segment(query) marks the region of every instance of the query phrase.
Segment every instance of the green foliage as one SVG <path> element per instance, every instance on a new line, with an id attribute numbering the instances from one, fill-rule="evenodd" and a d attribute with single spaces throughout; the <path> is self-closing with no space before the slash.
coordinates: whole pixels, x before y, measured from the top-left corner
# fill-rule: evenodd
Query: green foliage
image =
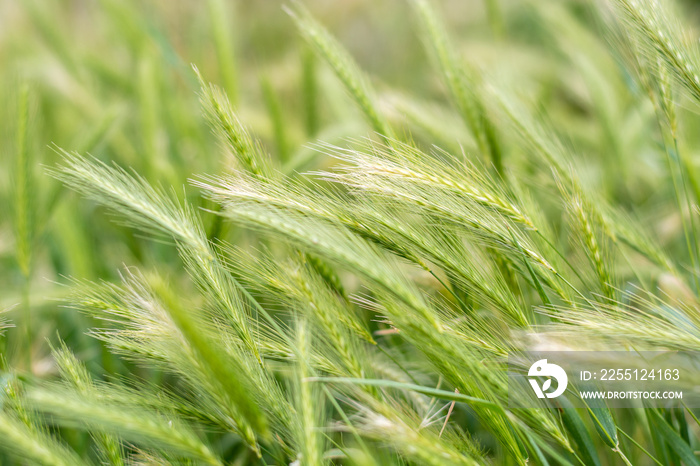
<path id="1" fill-rule="evenodd" d="M 512 409 L 504 361 L 511 352 L 530 349 L 700 350 L 700 255 L 698 245 L 697 107 L 700 102 L 700 56 L 688 22 L 672 2 L 615 0 L 595 4 L 487 1 L 366 5 L 358 10 L 346 5 L 239 3 L 210 0 L 204 8 L 105 0 L 73 10 L 60 2 L 26 1 L 0 14 L 0 49 L 3 114 L 9 130 L 0 136 L 0 213 L 0 464 L 278 464 L 282 465 L 697 464 L 698 413 L 681 405 L 615 411 L 599 400 L 580 410 L 563 397 L 558 409 Z M 434 66 L 418 47 L 422 40 Z"/>

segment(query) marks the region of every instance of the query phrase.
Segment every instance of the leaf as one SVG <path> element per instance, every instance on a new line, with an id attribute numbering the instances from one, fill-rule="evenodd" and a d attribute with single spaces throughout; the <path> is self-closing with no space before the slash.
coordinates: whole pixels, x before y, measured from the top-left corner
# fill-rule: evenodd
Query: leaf
<path id="1" fill-rule="evenodd" d="M 561 409 L 562 419 L 564 426 L 578 448 L 578 452 L 585 465 L 600 466 L 600 460 L 597 453 L 594 442 L 591 435 L 575 407 L 571 403 L 566 397 L 560 397 L 559 402 Z"/>
<path id="2" fill-rule="evenodd" d="M 611 413 L 604 401 L 596 399 L 590 399 L 585 401 L 587 408 L 599 435 L 608 446 L 612 448 L 618 448 L 619 440 L 617 436 L 617 428 Z"/>
<path id="3" fill-rule="evenodd" d="M 663 417 L 654 409 L 646 409 L 647 415 L 650 421 L 650 426 L 654 426 L 654 429 L 674 453 L 688 466 L 700 466 L 700 461 L 694 454 L 693 450 Z"/>
<path id="4" fill-rule="evenodd" d="M 550 464 L 547 460 L 542 451 L 543 450 L 556 460 L 555 464 L 563 466 L 575 466 L 563 456 L 555 449 L 550 446 L 539 437 L 526 432 L 526 433 L 537 456 L 538 463 L 535 464 L 542 464 L 543 466 L 547 466 Z"/>
<path id="5" fill-rule="evenodd" d="M 316 382 L 339 383 L 374 386 L 414 391 L 422 394 L 439 398 L 493 409 L 504 414 L 504 409 L 499 405 L 493 402 L 453 392 L 412 384 L 398 382 L 389 380 L 333 377 L 313 377 L 306 380 Z"/>
<path id="6" fill-rule="evenodd" d="M 679 432 L 683 439 L 686 443 L 690 444 L 690 431 L 685 414 L 685 410 L 682 408 L 672 408 L 672 412 L 674 417 L 678 423 L 679 427 Z"/>

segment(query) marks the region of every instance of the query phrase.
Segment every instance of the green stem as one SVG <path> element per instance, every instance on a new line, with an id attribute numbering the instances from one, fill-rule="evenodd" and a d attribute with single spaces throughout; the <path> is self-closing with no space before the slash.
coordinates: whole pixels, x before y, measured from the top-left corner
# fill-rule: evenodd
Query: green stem
<path id="1" fill-rule="evenodd" d="M 32 374 L 32 334 L 33 336 L 32 327 L 32 315 L 30 303 L 30 280 L 28 275 L 24 275 L 24 282 L 22 288 L 22 301 L 24 328 L 22 339 L 23 343 L 20 344 L 21 351 L 25 352 L 24 357 L 26 358 L 27 370 L 29 374 Z"/>
<path id="2" fill-rule="evenodd" d="M 634 438 L 618 427 L 618 431 L 624 435 L 627 439 L 637 447 L 652 460 L 657 464 L 660 466 L 664 465 L 661 463 L 642 446 L 637 442 L 634 439 Z"/>
<path id="3" fill-rule="evenodd" d="M 614 451 L 619 454 L 619 455 L 625 464 L 625 465 L 629 466 L 633 466 L 633 465 L 620 449 L 619 444 L 618 447 L 612 450 Z"/>

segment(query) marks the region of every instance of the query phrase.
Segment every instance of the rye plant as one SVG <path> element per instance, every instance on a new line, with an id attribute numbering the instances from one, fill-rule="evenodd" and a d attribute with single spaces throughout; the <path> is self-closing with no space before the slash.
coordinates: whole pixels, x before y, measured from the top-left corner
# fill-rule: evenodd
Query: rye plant
<path id="1" fill-rule="evenodd" d="M 698 464 L 699 413 L 680 402 L 664 408 L 609 409 L 601 400 L 578 409 L 564 396 L 556 408 L 514 409 L 509 401 L 506 360 L 521 349 L 700 351 L 700 255 L 698 248 L 697 108 L 700 103 L 700 55 L 697 38 L 675 2 L 656 0 L 604 0 L 589 2 L 484 2 L 486 28 L 478 29 L 491 54 L 464 47 L 442 10 L 428 0 L 410 0 L 396 7 L 425 51 L 411 55 L 427 72 L 430 85 L 413 94 L 372 77 L 307 5 L 287 3 L 284 29 L 296 28 L 304 42 L 295 53 L 298 88 L 280 90 L 276 69 L 255 74 L 235 49 L 231 19 L 244 9 L 216 0 L 201 6 L 216 61 L 187 64 L 154 18 L 133 2 L 99 1 L 100 19 L 121 36 L 133 73 L 123 73 L 89 50 L 75 47 L 51 16 L 60 9 L 29 0 L 19 10 L 43 44 L 52 74 L 8 76 L 7 135 L 0 239 L 13 238 L 2 250 L 0 345 L 0 464 L 78 465 L 83 464 L 506 465 Z M 261 98 L 252 112 L 243 90 L 258 81 Z M 80 129 L 69 121 L 81 114 Z"/>

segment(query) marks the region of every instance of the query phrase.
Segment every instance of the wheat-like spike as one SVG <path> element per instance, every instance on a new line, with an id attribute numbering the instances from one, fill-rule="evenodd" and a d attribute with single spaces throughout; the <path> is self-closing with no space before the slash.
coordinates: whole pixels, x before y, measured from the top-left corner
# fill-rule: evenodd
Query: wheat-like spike
<path id="1" fill-rule="evenodd" d="M 51 415 L 67 425 L 81 425 L 93 431 L 109 433 L 141 445 L 167 449 L 188 457 L 195 458 L 208 465 L 223 465 L 222 461 L 212 452 L 210 448 L 197 437 L 191 429 L 173 415 L 165 415 L 144 409 L 144 407 L 132 407 L 113 405 L 57 390 L 36 389 L 27 394 L 28 400 L 35 409 Z"/>
<path id="2" fill-rule="evenodd" d="M 327 285 L 322 282 L 319 276 L 302 263 L 295 262 L 277 267 L 269 263 L 261 264 L 249 272 L 266 281 L 266 286 L 272 289 L 282 303 L 305 312 L 308 322 L 315 322 L 319 332 L 317 341 L 327 341 L 332 351 L 342 363 L 338 369 L 344 374 L 353 377 L 361 377 L 364 373 L 364 363 L 360 357 L 365 355 L 360 351 L 358 338 L 376 344 L 368 329 L 354 316 L 355 312 L 347 303 L 339 300 Z"/>
<path id="3" fill-rule="evenodd" d="M 201 310 L 190 311 L 195 330 L 188 324 L 174 318 L 174 306 L 165 306 L 146 284 L 150 280 L 145 276 L 129 274 L 123 287 L 111 285 L 97 287 L 93 284 L 89 293 L 79 292 L 73 299 L 77 306 L 100 319 L 111 323 L 111 328 L 95 330 L 93 334 L 111 345 L 115 351 L 126 354 L 129 358 L 162 368 L 182 378 L 191 392 L 197 394 L 195 406 L 190 411 L 205 413 L 208 421 L 214 423 L 222 429 L 238 433 L 246 440 L 253 450 L 257 452 L 256 433 L 266 438 L 266 415 L 278 435 L 288 436 L 290 421 L 289 405 L 275 380 L 245 349 L 244 343 L 236 332 L 228 326 L 210 320 L 211 316 Z M 230 373 L 232 367 L 236 368 L 236 374 L 233 378 Z M 220 355 L 211 357 L 212 352 Z"/>
<path id="4" fill-rule="evenodd" d="M 293 7 L 285 9 L 294 20 L 302 35 L 333 70 L 345 87 L 364 115 L 369 124 L 376 133 L 384 137 L 392 137 L 393 133 L 391 128 L 385 118 L 377 107 L 374 91 L 368 79 L 359 68 L 353 59 L 339 42 L 314 18 L 309 11 L 298 2 L 294 2 Z"/>
<path id="5" fill-rule="evenodd" d="M 538 229 L 522 210 L 504 194 L 498 184 L 477 171 L 476 167 L 466 162 L 462 165 L 450 164 L 441 160 L 437 155 L 444 155 L 446 160 L 454 159 L 451 155 L 443 152 L 433 155 L 425 153 L 413 145 L 392 140 L 392 149 L 368 141 L 364 151 L 338 148 L 330 145 L 321 145 L 324 150 L 350 165 L 335 170 L 347 175 L 349 181 L 354 179 L 353 174 L 359 179 L 375 177 L 389 180 L 394 179 L 427 186 L 437 189 L 445 190 L 502 213 L 533 230 Z M 345 181 L 345 177 L 338 180 Z"/>
<path id="6" fill-rule="evenodd" d="M 360 431 L 367 437 L 389 444 L 407 457 L 421 464 L 437 466 L 446 465 L 476 466 L 483 463 L 482 453 L 473 445 L 468 442 L 464 445 L 459 447 L 446 438 L 440 438 L 436 433 L 436 428 L 421 428 L 419 420 L 410 419 L 411 413 L 404 409 L 400 406 L 384 406 L 378 405 L 375 412 L 371 407 L 362 407 L 358 422 Z"/>
<path id="7" fill-rule="evenodd" d="M 597 233 L 599 222 L 597 222 L 596 214 L 586 202 L 578 195 L 574 194 L 569 200 L 568 203 L 573 215 L 574 221 L 574 226 L 572 229 L 581 239 L 588 257 L 593 266 L 599 281 L 602 293 L 609 298 L 614 298 L 614 287 L 611 274 L 608 265 L 609 261 L 605 252 L 602 248 L 600 240 Z"/>
<path id="8" fill-rule="evenodd" d="M 626 59 L 642 84 L 655 108 L 659 125 L 663 135 L 664 146 L 684 232 L 693 270 L 693 275 L 697 275 L 698 252 L 696 242 L 696 224 L 692 214 L 687 222 L 684 204 L 691 210 L 691 193 L 697 203 L 700 198 L 700 185 L 689 157 L 679 146 L 678 121 L 674 96 L 676 85 L 684 90 L 698 103 L 700 95 L 700 79 L 698 75 L 700 68 L 700 52 L 696 43 L 684 29 L 678 14 L 669 2 L 619 0 L 611 3 L 615 18 L 611 27 L 617 48 Z M 617 25 L 621 25 L 622 32 L 614 31 Z M 680 181 L 677 177 L 676 169 L 680 175 Z M 694 284 L 698 288 L 697 276 Z"/>
<path id="9" fill-rule="evenodd" d="M 23 397 L 24 393 L 24 388 L 17 377 L 10 377 L 4 385 L 2 390 L 1 395 L 11 402 L 12 406 L 12 415 L 22 422 L 23 424 L 33 432 L 41 430 L 41 426 L 37 424 L 31 411 L 26 404 Z"/>
<path id="10" fill-rule="evenodd" d="M 497 308 L 517 318 L 522 323 L 522 314 L 510 295 L 497 292 L 500 282 L 496 279 L 483 280 L 481 275 L 465 261 L 454 259 L 467 253 L 455 244 L 453 248 L 431 228 L 416 229 L 398 219 L 398 215 L 405 215 L 392 209 L 384 209 L 381 201 L 372 197 L 358 198 L 361 202 L 347 205 L 347 201 L 328 192 L 324 193 L 318 187 L 313 194 L 303 187 L 292 184 L 284 186 L 268 182 L 261 184 L 243 177 L 206 180 L 194 183 L 210 192 L 217 201 L 226 204 L 236 203 L 242 201 L 270 205 L 348 227 L 358 234 L 415 263 L 425 270 L 431 271 L 423 258 L 427 258 L 468 283 L 469 287 L 479 291 L 479 296 L 495 304 Z M 543 265 L 545 272 L 549 267 L 519 233 L 515 235 L 519 245 L 513 245 L 513 236 L 503 227 L 503 223 L 479 208 L 476 212 L 472 211 L 465 215 L 472 220 L 470 231 L 479 232 L 475 237 L 500 249 L 505 244 L 511 245 L 511 250 L 520 252 L 521 248 L 539 264 Z M 447 199 L 457 212 L 464 211 L 464 204 Z M 446 215 L 455 219 L 455 212 L 446 207 L 442 207 L 442 212 L 449 211 Z M 461 225 L 466 217 L 460 216 L 456 221 Z M 388 201 L 394 202 L 396 198 L 390 197 Z M 484 233 L 486 225 L 489 234 Z"/>
<path id="11" fill-rule="evenodd" d="M 344 299 L 348 301 L 348 295 L 336 271 L 328 264 L 319 258 L 308 254 L 303 257 L 304 261 L 308 264 L 315 273 L 319 276 L 334 290 Z"/>
<path id="12" fill-rule="evenodd" d="M 156 232 L 166 235 L 191 246 L 206 256 L 210 254 L 201 233 L 201 227 L 188 218 L 190 213 L 178 207 L 172 200 L 156 190 L 136 174 L 132 175 L 118 167 L 108 165 L 94 158 L 83 158 L 77 154 L 57 149 L 67 165 L 49 171 L 49 173 L 81 193 L 113 209 L 124 216 L 128 221 L 147 232 Z"/>
<path id="13" fill-rule="evenodd" d="M 684 87 L 696 102 L 700 102 L 700 52 L 696 44 L 697 40 L 691 40 L 670 2 L 661 2 L 657 0 L 616 0 L 611 2 L 620 18 L 624 20 L 628 30 L 633 36 L 640 48 L 641 52 L 647 55 L 652 63 L 656 61 L 652 57 L 659 56 L 680 85 Z"/>
<path id="14" fill-rule="evenodd" d="M 442 269 L 454 284 L 473 294 L 475 300 L 485 306 L 493 308 L 519 325 L 524 325 L 527 321 L 522 308 L 510 293 L 506 292 L 502 277 L 496 274 L 487 266 L 487 262 L 480 261 L 481 255 L 478 251 L 465 247 L 460 237 L 456 237 L 448 228 L 441 232 L 432 225 L 430 217 L 425 219 L 426 224 L 412 225 L 395 219 L 404 212 L 391 210 L 382 204 L 380 200 L 368 198 L 366 204 L 361 204 L 355 211 L 358 217 L 363 219 L 361 223 L 373 231 L 380 231 L 389 241 L 380 244 L 392 251 L 400 254 L 402 249 L 407 250 L 414 255 L 419 255 Z M 430 273 L 434 273 L 428 264 L 422 261 L 416 263 Z M 470 238 L 479 243 L 482 239 L 475 236 Z M 400 245 L 401 249 L 392 245 Z M 403 253 L 404 258 L 409 256 Z"/>
<path id="15" fill-rule="evenodd" d="M 663 115 L 668 123 L 668 124 L 672 139 L 676 139 L 678 136 L 678 121 L 673 92 L 674 87 L 671 81 L 671 76 L 667 69 L 662 66 L 661 63 L 658 63 L 658 99 L 651 99 L 655 102 L 658 100 L 658 105 L 660 109 L 656 110 Z"/>
<path id="16" fill-rule="evenodd" d="M 0 320 L 0 335 L 2 335 L 2 332 L 7 329 L 13 327 L 13 325 L 7 321 L 3 319 L 4 320 Z"/>
<path id="17" fill-rule="evenodd" d="M 585 199 L 589 199 L 589 205 L 596 210 L 595 215 L 602 218 L 602 227 L 605 234 L 616 244 L 624 243 L 649 259 L 664 269 L 675 273 L 675 266 L 657 243 L 644 232 L 644 228 L 632 220 L 629 215 L 598 197 L 593 196 L 582 188 L 583 184 L 576 175 L 577 167 L 572 161 L 570 152 L 543 120 L 532 117 L 514 98 L 509 98 L 502 92 L 492 89 L 494 99 L 508 117 L 522 139 L 542 161 L 549 165 L 556 183 L 565 189 L 575 193 Z"/>
<path id="18" fill-rule="evenodd" d="M 86 395 L 91 395 L 94 390 L 93 382 L 86 369 L 62 341 L 60 348 L 53 350 L 53 357 L 59 368 L 59 371 L 62 377 L 75 388 L 77 392 Z M 124 458 L 124 452 L 122 446 L 116 438 L 110 435 L 102 433 L 96 433 L 94 436 L 95 440 L 99 446 L 100 452 L 111 466 L 123 466 L 126 464 Z"/>
<path id="19" fill-rule="evenodd" d="M 365 165 L 358 165 L 357 169 L 346 170 L 346 173 L 322 172 L 323 177 L 369 193 L 378 193 L 391 200 L 419 207 L 453 222 L 492 241 L 498 245 L 508 245 L 515 251 L 522 249 L 529 258 L 547 270 L 554 271 L 553 266 L 529 243 L 519 234 L 515 235 L 519 244 L 513 244 L 513 236 L 509 233 L 505 222 L 497 219 L 483 209 L 480 204 L 483 198 L 471 206 L 462 199 L 441 191 L 435 191 L 421 181 L 417 185 L 401 178 L 397 179 L 374 177 Z M 287 188 L 268 183 L 262 184 L 249 181 L 242 177 L 231 178 L 209 178 L 202 181 L 194 181 L 194 184 L 211 192 L 216 201 L 226 203 L 239 199 L 264 204 L 274 205 L 280 208 L 291 209 L 331 221 L 339 221 L 352 229 L 370 237 L 387 246 L 395 242 L 386 237 L 381 230 L 373 230 L 366 224 L 358 220 L 353 208 L 347 209 L 342 198 L 324 197 L 308 193 L 302 188 Z M 517 207 L 505 201 L 498 202 L 504 205 L 495 210 L 499 212 L 507 207 L 509 213 L 526 223 L 530 223 L 524 215 L 518 212 Z M 409 250 L 404 250 L 406 257 L 422 265 L 420 259 L 411 254 Z M 362 158 L 363 154 L 359 152 L 352 152 L 352 157 Z M 398 151 L 402 149 L 398 146 L 393 146 Z M 491 208 L 497 208 L 490 202 Z"/>
<path id="20" fill-rule="evenodd" d="M 481 195 L 474 200 L 472 189 L 469 198 L 461 198 L 425 183 L 424 179 L 417 181 L 409 177 L 387 176 L 386 172 L 381 176 L 374 172 L 375 164 L 362 162 L 363 154 L 352 151 L 353 156 L 343 156 L 349 159 L 360 160 L 356 167 L 350 167 L 341 172 L 324 172 L 320 175 L 329 180 L 345 184 L 361 193 L 378 194 L 385 198 L 387 203 L 397 204 L 410 211 L 418 208 L 424 215 L 437 217 L 452 224 L 459 229 L 463 229 L 483 243 L 498 250 L 505 250 L 509 253 L 518 255 L 522 253 L 538 267 L 538 275 L 542 267 L 544 274 L 541 278 L 563 298 L 568 300 L 567 295 L 548 274 L 557 272 L 551 263 L 518 231 L 510 227 L 507 221 L 494 214 L 501 214 L 504 210 L 510 215 L 529 225 L 533 225 L 513 204 L 503 200 L 494 201 L 496 195 Z M 397 154 L 406 148 L 399 144 L 392 146 Z M 411 255 L 406 256 L 427 269 L 420 260 L 413 259 Z M 496 212 L 484 211 L 484 203 Z M 456 186 L 443 179 L 441 185 Z M 408 174 L 407 170 L 398 168 L 404 176 Z M 407 166 L 412 163 L 410 156 L 406 161 Z M 399 226 L 399 230 L 402 234 L 406 229 Z M 372 205 L 377 202 L 370 197 Z M 365 221 L 362 225 L 366 227 L 369 223 Z M 398 244 L 406 243 L 393 240 Z"/>
<path id="21" fill-rule="evenodd" d="M 299 428 L 296 432 L 298 438 L 297 442 L 300 447 L 300 460 L 304 465 L 317 466 L 329 464 L 328 460 L 324 460 L 323 456 L 325 440 L 321 430 L 323 424 L 324 414 L 324 397 L 318 384 L 313 384 L 308 380 L 314 373 L 311 368 L 310 359 L 310 354 L 313 342 L 309 333 L 307 321 L 301 320 L 297 323 L 296 332 L 296 346 L 298 353 L 298 359 L 295 374 L 294 386 L 297 412 L 299 413 Z"/>
<path id="22" fill-rule="evenodd" d="M 229 205 L 224 214 L 235 221 L 247 224 L 263 231 L 268 231 L 284 238 L 291 243 L 325 257 L 341 266 L 350 268 L 388 293 L 396 296 L 416 311 L 432 326 L 437 329 L 442 328 L 439 320 L 428 307 L 420 294 L 408 282 L 396 268 L 396 265 L 383 256 L 377 248 L 347 230 L 287 212 L 273 207 L 247 203 Z"/>
<path id="23" fill-rule="evenodd" d="M 491 241 L 498 246 L 506 246 L 516 250 L 522 249 L 530 260 L 550 271 L 555 271 L 554 267 L 540 254 L 520 234 L 516 241 L 508 234 L 508 223 L 476 205 L 470 205 L 455 197 L 447 196 L 442 193 L 418 186 L 387 179 L 377 181 L 359 170 L 353 173 L 359 180 L 347 176 L 335 174 L 323 174 L 327 179 L 342 183 L 366 193 L 375 194 L 380 194 L 390 201 L 402 204 L 408 207 L 414 206 L 420 211 L 428 215 L 434 215 L 474 234 L 481 237 L 486 241 Z"/>
<path id="24" fill-rule="evenodd" d="M 379 230 L 373 230 L 359 220 L 353 211 L 353 206 L 346 206 L 343 198 L 334 193 L 327 191 L 323 191 L 316 185 L 314 190 L 288 179 L 284 185 L 272 182 L 260 183 L 239 174 L 234 177 L 205 177 L 201 180 L 192 180 L 194 185 L 204 189 L 210 197 L 217 202 L 225 205 L 234 204 L 242 201 L 274 206 L 281 209 L 293 211 L 325 221 L 346 226 L 359 234 L 391 249 L 390 239 Z M 399 245 L 393 245 L 397 253 L 419 264 L 421 260 L 411 255 L 409 251 Z"/>
<path id="25" fill-rule="evenodd" d="M 386 312 L 402 331 L 402 335 L 424 354 L 440 372 L 445 377 L 463 393 L 480 398 L 503 402 L 507 399 L 508 393 L 505 372 L 494 369 L 495 361 L 505 356 L 510 346 L 508 334 L 486 323 L 479 325 L 459 319 L 448 320 L 445 316 L 445 332 L 439 336 L 431 332 L 430 328 L 412 324 L 410 316 L 401 311 L 401 305 L 394 299 L 382 298 L 381 303 L 383 307 L 377 312 Z M 521 456 L 512 430 L 508 427 L 510 420 L 489 410 L 475 407 L 476 411 L 488 426 L 489 430 L 494 431 L 514 455 Z M 531 425 L 544 429 L 561 444 L 568 448 L 568 440 L 553 417 L 545 410 L 530 410 L 519 415 Z"/>
<path id="26" fill-rule="evenodd" d="M 287 271 L 289 279 L 287 283 L 296 290 L 288 294 L 301 300 L 305 299 L 314 307 L 316 312 L 329 330 L 334 334 L 329 340 L 336 341 L 336 337 L 341 341 L 345 340 L 342 327 L 352 332 L 358 337 L 372 344 L 377 344 L 364 323 L 358 318 L 355 311 L 350 307 L 348 302 L 336 298 L 328 287 L 321 282 L 318 275 L 307 267 L 303 268 L 295 268 Z M 354 359 L 356 350 L 346 347 L 347 357 Z M 361 364 L 355 359 L 353 366 L 359 368 Z"/>
<path id="27" fill-rule="evenodd" d="M 32 429 L 10 414 L 0 411 L 0 444 L 6 452 L 12 455 L 19 461 L 31 461 L 35 464 L 46 466 L 79 466 L 88 464 L 74 452 L 45 433 Z"/>
<path id="28" fill-rule="evenodd" d="M 487 114 L 481 98 L 480 87 L 476 73 L 468 69 L 457 57 L 449 42 L 444 24 L 440 21 L 427 0 L 413 0 L 412 3 L 422 24 L 426 37 L 426 42 L 431 48 L 436 57 L 443 76 L 452 95 L 453 101 L 463 119 L 472 132 L 483 155 L 489 155 L 494 167 L 499 174 L 503 172 L 502 152 L 494 124 Z"/>
<path id="29" fill-rule="evenodd" d="M 657 297 L 645 292 L 635 294 L 627 293 L 623 294 L 626 302 L 612 300 L 594 303 L 594 307 L 582 306 L 576 308 L 558 307 L 541 311 L 548 315 L 556 314 L 558 322 L 543 327 L 544 335 L 565 342 L 573 351 L 581 348 L 607 350 L 626 350 L 631 346 L 640 351 L 670 350 L 695 351 L 700 347 L 700 339 L 695 329 L 699 322 L 693 307 L 679 303 L 670 304 Z M 571 337 L 578 334 L 576 340 Z"/>
<path id="30" fill-rule="evenodd" d="M 169 315 L 178 329 L 190 345 L 195 354 L 195 358 L 201 361 L 207 368 L 207 372 L 222 389 L 226 396 L 230 398 L 245 421 L 244 425 L 248 424 L 260 435 L 264 438 L 268 436 L 268 421 L 251 396 L 251 390 L 245 375 L 247 371 L 242 358 L 227 358 L 223 355 L 215 342 L 204 332 L 204 328 L 193 318 L 190 311 L 184 309 L 165 283 L 159 277 L 153 277 L 153 284 L 154 290 L 158 298 L 162 300 Z"/>
<path id="31" fill-rule="evenodd" d="M 189 206 L 180 207 L 173 200 L 154 189 L 139 176 L 130 174 L 117 167 L 111 167 L 95 159 L 89 161 L 75 154 L 60 150 L 67 164 L 50 172 L 54 176 L 75 189 L 121 214 L 136 227 L 148 232 L 157 232 L 173 238 L 177 242 L 179 251 L 189 268 L 191 276 L 196 277 L 197 282 L 213 294 L 213 297 L 227 313 L 249 350 L 259 358 L 258 350 L 252 338 L 238 291 L 238 285 L 222 271 L 217 258 L 205 236 L 201 222 Z"/>
<path id="32" fill-rule="evenodd" d="M 195 66 L 195 71 L 199 79 L 202 90 L 202 101 L 209 117 L 210 123 L 229 143 L 232 149 L 242 160 L 243 169 L 262 181 L 273 177 L 268 161 L 268 156 L 259 141 L 252 138 L 244 127 L 237 119 L 225 94 L 212 85 L 207 86 Z M 317 266 L 318 273 L 325 274 L 326 278 L 339 285 L 338 281 L 333 279 L 333 271 L 318 258 L 312 259 Z M 285 156 L 282 152 L 283 138 L 279 136 L 280 155 Z M 275 124 L 276 127 L 282 125 L 278 117 Z M 267 89 L 269 84 L 265 84 L 266 94 L 273 91 Z M 217 217 L 215 221 L 219 222 L 221 217 Z M 342 286 L 338 290 L 342 292 Z"/>
<path id="33" fill-rule="evenodd" d="M 208 121 L 215 133 L 225 144 L 227 148 L 237 159 L 241 168 L 259 177 L 265 177 L 270 176 L 271 171 L 267 154 L 259 141 L 253 138 L 237 117 L 227 95 L 215 85 L 206 83 L 197 68 L 192 66 L 200 84 L 200 101 L 203 107 Z"/>

